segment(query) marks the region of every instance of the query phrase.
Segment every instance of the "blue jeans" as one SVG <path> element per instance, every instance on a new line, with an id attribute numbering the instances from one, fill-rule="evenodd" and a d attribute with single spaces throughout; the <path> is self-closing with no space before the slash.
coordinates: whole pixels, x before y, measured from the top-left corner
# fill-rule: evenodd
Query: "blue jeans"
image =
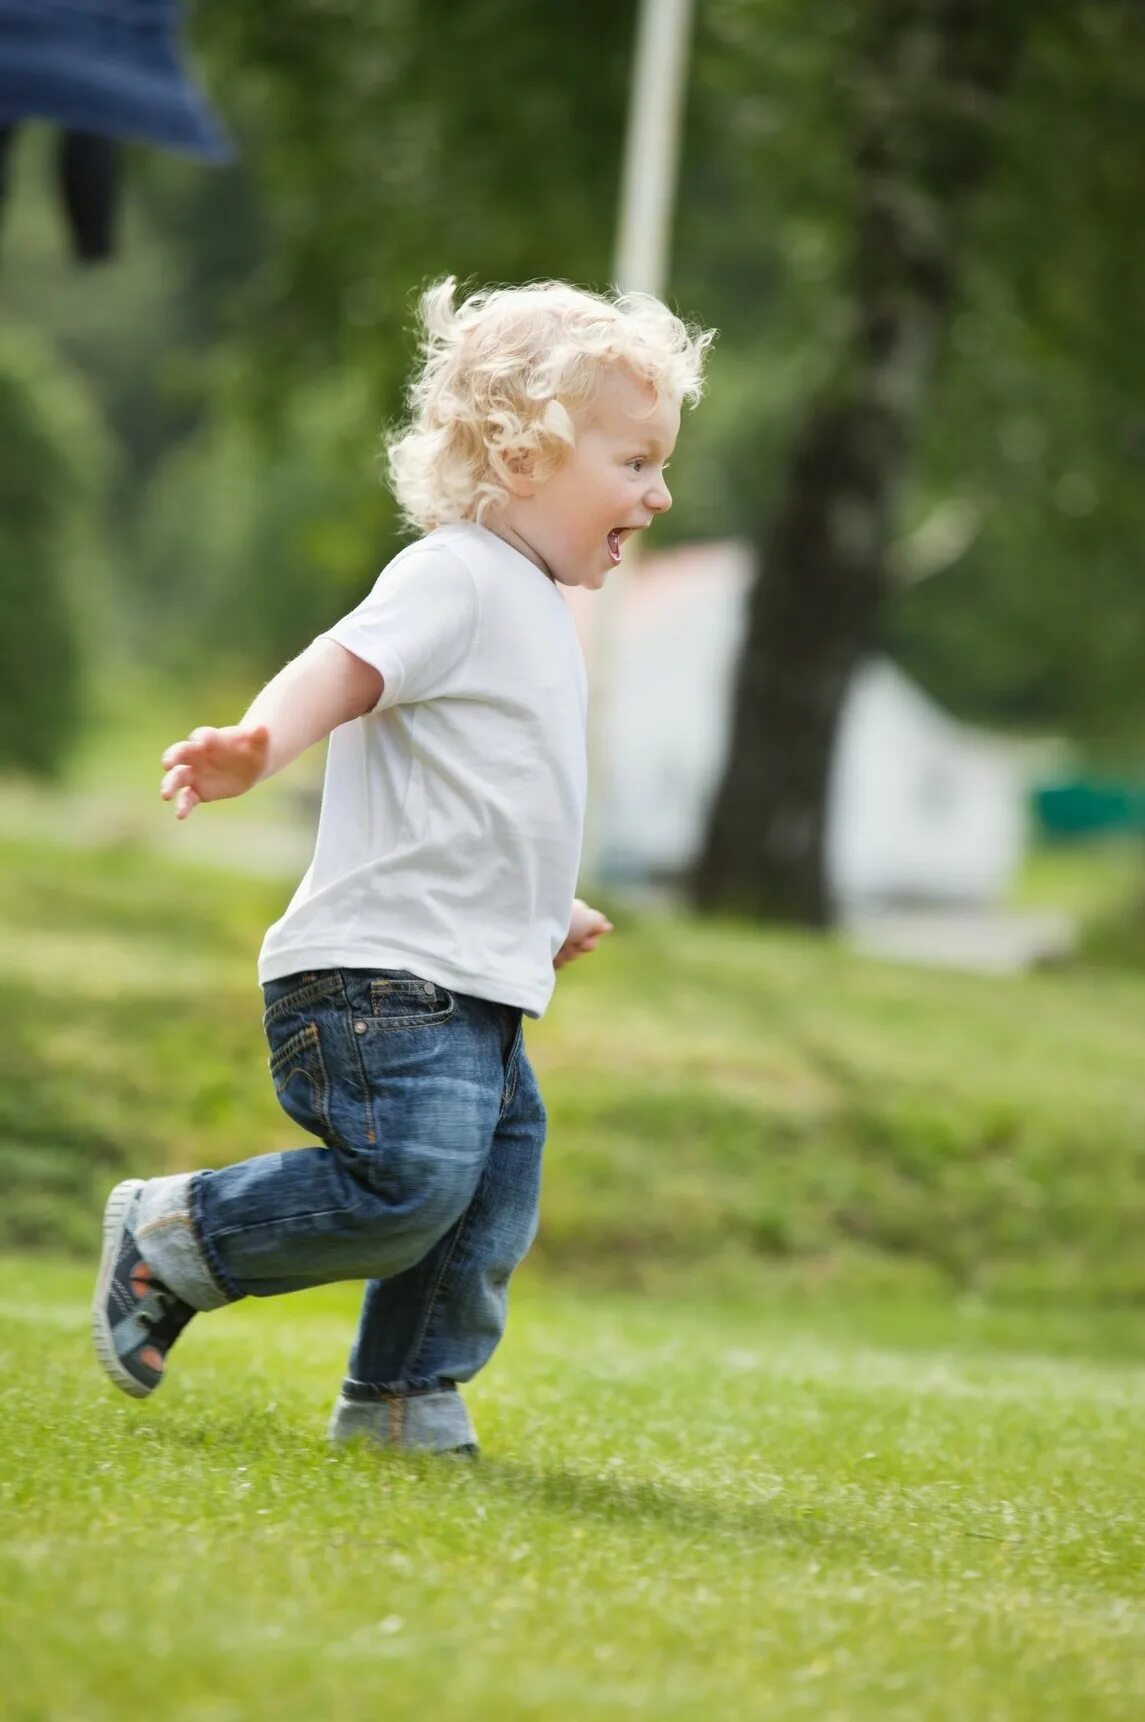
<path id="1" fill-rule="evenodd" d="M 536 1234 L 545 1112 L 523 1045 L 520 1010 L 445 989 L 404 971 L 337 970 L 291 975 L 264 988 L 271 1073 L 282 1108 L 325 1145 L 258 1157 L 186 1179 L 154 1179 L 144 1192 L 137 1238 L 158 1275 L 198 1309 L 248 1296 L 268 1296 L 345 1279 L 369 1281 L 332 1434 L 362 1433 L 399 1445 L 462 1445 L 473 1433 L 455 1388 L 484 1366 L 504 1331 L 508 1281 Z"/>

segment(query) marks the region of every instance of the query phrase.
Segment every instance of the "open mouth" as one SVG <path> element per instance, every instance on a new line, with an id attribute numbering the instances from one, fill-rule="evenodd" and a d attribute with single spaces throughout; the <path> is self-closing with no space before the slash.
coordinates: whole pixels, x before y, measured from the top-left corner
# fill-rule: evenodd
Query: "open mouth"
<path id="1" fill-rule="evenodd" d="M 611 529 L 607 535 L 607 542 L 609 554 L 614 565 L 619 563 L 621 559 L 621 546 L 626 533 L 625 529 Z"/>

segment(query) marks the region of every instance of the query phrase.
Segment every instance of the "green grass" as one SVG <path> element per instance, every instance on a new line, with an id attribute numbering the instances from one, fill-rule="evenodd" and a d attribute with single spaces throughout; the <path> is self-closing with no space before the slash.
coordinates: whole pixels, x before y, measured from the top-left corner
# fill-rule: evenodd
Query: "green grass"
<path id="1" fill-rule="evenodd" d="M 1016 907 L 1057 909 L 1075 914 L 1085 923 L 1123 911 L 1138 898 L 1145 878 L 1145 844 L 1140 837 L 1109 837 L 1084 841 L 1044 840 L 1032 847 L 1009 896 Z"/>
<path id="2" fill-rule="evenodd" d="M 326 1450 L 322 1433 L 354 1317 L 351 1288 L 237 1307 L 197 1321 L 179 1345 L 163 1392 L 143 1405 L 121 1398 L 97 1373 L 87 1342 L 88 1273 L 60 1261 L 24 1259 L 0 1267 L 3 1596 L 0 1631 L 4 1716 L 18 1722 L 110 1722 L 133 1710 L 183 1722 L 431 1717 L 436 1722 L 586 1722 L 589 1717 L 831 1719 L 1137 1720 L 1145 1711 L 1145 1380 L 1139 1324 L 1107 1314 L 994 1311 L 980 1304 L 768 1303 L 730 1306 L 555 1289 L 527 1270 L 519 1279 L 507 1342 L 468 1395 L 485 1447 L 479 1463 Z"/>
<path id="3" fill-rule="evenodd" d="M 1001 980 L 878 965 L 811 938 L 676 918 L 637 919 L 616 911 L 618 930 L 599 954 L 564 971 L 552 1011 L 528 1036 L 552 1115 L 540 1252 L 544 1267 L 604 1286 L 658 1290 L 691 1283 L 740 1294 L 774 1271 L 808 1286 L 972 1289 L 1000 1297 L 1145 1301 L 1145 1087 L 1139 1076 L 1145 977 L 1092 970 Z M 131 844 L 84 850 L 12 841 L 0 845 L 0 1112 L 0 1235 L 11 1245 L 88 1250 L 92 1219 L 113 1176 L 219 1163 L 303 1139 L 277 1110 L 266 1073 L 253 964 L 263 926 L 281 910 L 289 888 L 171 863 Z"/>
<path id="4" fill-rule="evenodd" d="M 1145 1088 L 1139 1077 L 1145 979 L 1089 969 L 1003 981 L 895 968 L 848 956 L 834 944 L 740 926 L 613 914 L 619 929 L 598 956 L 564 972 L 552 1012 L 528 1034 L 552 1116 L 541 1241 L 516 1286 L 507 1342 L 468 1395 L 484 1444 L 479 1465 L 326 1449 L 322 1433 L 353 1325 L 353 1287 L 237 1307 L 192 1324 L 160 1396 L 141 1406 L 114 1393 L 90 1359 L 86 1306 L 102 1196 L 116 1175 L 217 1163 L 302 1139 L 277 1110 L 266 1074 L 253 956 L 287 888 L 165 860 L 127 829 L 96 848 L 30 838 L 0 842 L 0 1237 L 24 1252 L 0 1265 L 0 1595 L 0 1716 L 13 1722 L 118 1722 L 128 1707 L 183 1722 L 416 1717 L 439 1722 L 588 1722 L 592 1718 L 1092 1722 L 1145 1715 L 1145 1323 Z"/>
<path id="5" fill-rule="evenodd" d="M 1081 952 L 1087 965 L 1145 974 L 1145 846 L 1140 837 L 1109 838 L 1085 842 L 1045 844 L 1033 850 L 1013 893 L 1014 905 L 1023 908 L 1054 908 L 1072 914 L 1078 922 Z"/>

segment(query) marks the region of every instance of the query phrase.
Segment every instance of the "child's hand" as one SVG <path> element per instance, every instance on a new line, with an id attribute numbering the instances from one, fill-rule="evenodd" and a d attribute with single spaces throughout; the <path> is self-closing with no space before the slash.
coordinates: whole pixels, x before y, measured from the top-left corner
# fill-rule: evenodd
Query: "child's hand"
<path id="1" fill-rule="evenodd" d="M 202 727 L 195 729 L 187 740 L 172 745 L 162 755 L 162 764 L 168 768 L 161 784 L 160 794 L 165 801 L 176 799 L 176 817 L 184 820 L 199 802 L 236 797 L 252 787 L 263 773 L 269 753 L 269 729 L 264 725 L 246 727 L 237 725 L 218 728 Z"/>
<path id="2" fill-rule="evenodd" d="M 575 899 L 568 933 L 562 946 L 554 959 L 554 968 L 559 969 L 577 957 L 595 949 L 601 937 L 614 930 L 612 925 L 600 911 L 593 909 L 579 899 Z"/>

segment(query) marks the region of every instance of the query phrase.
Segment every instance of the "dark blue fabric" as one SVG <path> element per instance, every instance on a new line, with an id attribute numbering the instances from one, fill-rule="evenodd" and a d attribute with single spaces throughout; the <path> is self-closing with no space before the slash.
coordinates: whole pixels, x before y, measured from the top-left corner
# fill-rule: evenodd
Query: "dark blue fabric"
<path id="1" fill-rule="evenodd" d="M 60 135 L 58 155 L 59 184 L 76 260 L 85 263 L 104 261 L 112 256 L 114 249 L 114 229 L 119 178 L 119 145 L 112 139 L 92 133 L 65 132 Z"/>
<path id="2" fill-rule="evenodd" d="M 180 59 L 180 0 L 0 0 L 0 125 L 34 117 L 55 122 L 68 130 L 146 141 L 217 163 L 232 158 L 233 149 L 203 98 L 188 79 Z"/>

